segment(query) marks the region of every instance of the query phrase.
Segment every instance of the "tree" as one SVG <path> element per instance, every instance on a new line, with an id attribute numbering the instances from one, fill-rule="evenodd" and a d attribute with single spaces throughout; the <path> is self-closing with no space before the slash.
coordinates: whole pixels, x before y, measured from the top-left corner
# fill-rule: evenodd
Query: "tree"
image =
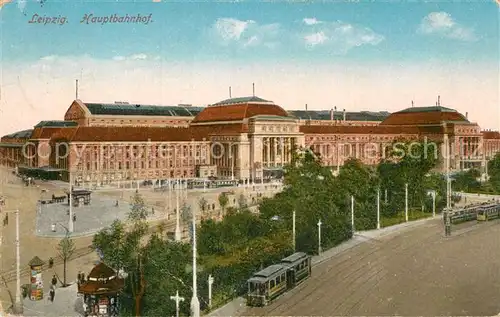
<path id="1" fill-rule="evenodd" d="M 141 194 L 140 194 L 137 190 L 133 196 L 132 196 L 130 204 L 131 208 L 131 210 L 128 215 L 129 219 L 133 221 L 146 220 L 149 215 L 152 214 L 152 209 L 150 212 Z"/>
<path id="2" fill-rule="evenodd" d="M 244 209 L 248 207 L 247 200 L 247 199 L 243 193 L 241 193 L 238 198 L 238 205 L 240 209 Z"/>
<path id="3" fill-rule="evenodd" d="M 206 210 L 208 205 L 208 201 L 203 197 L 201 197 L 198 201 L 199 209 L 203 212 L 201 213 L 205 213 Z"/>
<path id="4" fill-rule="evenodd" d="M 73 241 L 70 236 L 69 232 L 67 232 L 65 237 L 60 241 L 57 247 L 59 255 L 63 261 L 63 287 L 64 287 L 68 285 L 66 280 L 67 270 L 67 262 L 73 254 L 75 251 L 75 245 Z"/>
<path id="5" fill-rule="evenodd" d="M 460 172 L 454 175 L 452 182 L 453 190 L 458 191 L 462 191 L 467 192 L 476 190 L 480 188 L 481 183 L 477 180 L 480 176 L 479 170 L 475 169 L 471 169 L 469 170 Z"/>
<path id="6" fill-rule="evenodd" d="M 218 201 L 223 213 L 225 212 L 225 209 L 229 202 L 229 199 L 228 195 L 224 192 L 222 192 L 218 197 Z"/>
<path id="7" fill-rule="evenodd" d="M 497 153 L 492 160 L 491 160 L 487 163 L 488 165 L 489 183 L 495 192 L 500 193 L 500 153 Z"/>

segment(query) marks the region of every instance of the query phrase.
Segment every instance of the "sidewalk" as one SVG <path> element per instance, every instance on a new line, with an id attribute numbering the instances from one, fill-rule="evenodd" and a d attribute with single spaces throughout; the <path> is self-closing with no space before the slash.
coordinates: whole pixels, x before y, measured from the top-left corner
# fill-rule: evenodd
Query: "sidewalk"
<path id="1" fill-rule="evenodd" d="M 441 218 L 440 214 L 434 217 L 430 217 L 379 229 L 370 230 L 368 231 L 356 232 L 353 238 L 344 242 L 337 246 L 325 251 L 320 255 L 312 256 L 312 266 L 314 267 L 354 247 L 370 240 L 376 240 L 379 238 L 392 234 L 400 233 L 405 229 L 409 229 L 423 224 L 424 223 Z M 239 315 L 239 313 L 246 309 L 246 302 L 243 297 L 239 297 L 225 305 L 207 314 L 208 317 L 216 316 L 225 317 Z"/>

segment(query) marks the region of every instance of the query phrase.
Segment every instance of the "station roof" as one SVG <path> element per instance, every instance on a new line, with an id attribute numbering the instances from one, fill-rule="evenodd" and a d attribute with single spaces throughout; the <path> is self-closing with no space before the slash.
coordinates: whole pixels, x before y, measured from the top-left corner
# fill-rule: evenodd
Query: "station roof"
<path id="1" fill-rule="evenodd" d="M 461 114 L 453 109 L 440 106 L 432 106 L 428 107 L 412 107 L 393 113 L 380 124 L 383 125 L 432 125 L 441 124 L 444 122 L 471 123 Z"/>
<path id="2" fill-rule="evenodd" d="M 203 107 L 196 107 L 183 105 L 173 106 L 149 105 L 138 104 L 118 103 L 111 104 L 103 103 L 83 103 L 93 115 L 120 115 L 143 116 L 167 116 L 190 117 L 196 116 L 200 111 L 204 109 Z"/>
<path id="3" fill-rule="evenodd" d="M 42 121 L 35 125 L 34 128 L 49 127 L 73 127 L 78 125 L 77 122 L 73 121 L 53 120 L 51 121 Z"/>
<path id="4" fill-rule="evenodd" d="M 21 139 L 26 139 L 30 138 L 33 131 L 33 129 L 27 129 L 29 130 L 24 130 L 20 131 L 10 134 L 3 136 L 2 139 L 4 138 Z"/>
<path id="5" fill-rule="evenodd" d="M 304 125 L 299 128 L 300 132 L 307 134 L 386 134 L 390 135 L 399 134 L 408 134 L 443 133 L 443 127 L 441 126 L 387 126 L 378 125 L 374 126 L 359 126 L 337 125 Z"/>
<path id="6" fill-rule="evenodd" d="M 270 101 L 268 101 L 262 98 L 253 96 L 254 97 L 249 97 L 233 98 L 222 101 L 205 108 L 195 117 L 192 123 L 222 122 L 233 121 L 239 121 L 260 115 L 284 117 L 289 117 L 289 114 L 284 109 Z"/>
<path id="7" fill-rule="evenodd" d="M 498 131 L 482 131 L 483 137 L 485 139 L 500 139 L 500 132 Z"/>
<path id="8" fill-rule="evenodd" d="M 346 121 L 382 121 L 386 119 L 391 113 L 384 111 L 378 112 L 363 111 L 359 112 L 346 112 Z M 304 120 L 331 120 L 331 110 L 290 110 L 289 113 L 295 117 Z M 334 120 L 343 120 L 343 112 L 339 111 L 334 111 Z"/>

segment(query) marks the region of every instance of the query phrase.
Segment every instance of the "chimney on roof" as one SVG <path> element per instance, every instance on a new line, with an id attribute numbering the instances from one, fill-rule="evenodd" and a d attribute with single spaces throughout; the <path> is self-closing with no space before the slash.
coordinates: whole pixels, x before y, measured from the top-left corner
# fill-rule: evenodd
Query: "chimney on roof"
<path id="1" fill-rule="evenodd" d="M 437 105 L 440 106 L 441 105 L 440 102 L 440 97 L 438 94 Z"/>
<path id="2" fill-rule="evenodd" d="M 255 98 L 255 83 L 252 83 L 253 89 L 253 95 Z"/>
<path id="3" fill-rule="evenodd" d="M 333 121 L 334 119 L 334 109 L 332 108 L 330 112 L 330 120 Z"/>
<path id="4" fill-rule="evenodd" d="M 231 86 L 229 86 L 229 98 L 232 98 L 232 95 Z"/>
<path id="5" fill-rule="evenodd" d="M 411 103 L 411 107 L 414 107 L 414 101 L 412 99 Z"/>
<path id="6" fill-rule="evenodd" d="M 76 79 L 76 89 L 75 93 L 76 95 L 75 99 L 78 99 L 78 79 Z"/>
<path id="7" fill-rule="evenodd" d="M 306 113 L 308 110 L 308 106 L 309 105 L 305 104 L 305 109 Z"/>
<path id="8" fill-rule="evenodd" d="M 468 119 L 468 113 L 467 111 L 465 115 L 466 119 Z"/>
<path id="9" fill-rule="evenodd" d="M 343 121 L 346 121 L 346 111 L 347 110 L 343 109 Z"/>

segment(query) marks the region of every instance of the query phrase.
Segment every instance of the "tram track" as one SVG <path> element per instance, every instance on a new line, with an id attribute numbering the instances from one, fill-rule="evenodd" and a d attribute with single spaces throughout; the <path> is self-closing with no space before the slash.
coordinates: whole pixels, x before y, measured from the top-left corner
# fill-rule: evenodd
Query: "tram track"
<path id="1" fill-rule="evenodd" d="M 276 302 L 267 307 L 271 309 L 265 309 L 265 315 L 278 315 L 285 310 L 288 316 L 293 311 L 298 311 L 305 307 L 310 307 L 313 302 L 315 307 L 326 307 L 322 302 L 331 302 L 332 298 L 337 298 L 330 293 L 326 297 L 323 293 L 314 298 L 315 292 L 319 289 L 323 289 L 327 283 L 344 284 L 346 287 L 337 287 L 335 293 L 345 293 L 346 288 L 352 288 L 352 285 L 357 285 L 360 280 L 362 284 L 375 277 L 380 276 L 375 283 L 370 289 L 376 286 L 389 272 L 384 272 L 385 268 L 380 268 L 380 264 L 384 263 L 394 252 L 401 252 L 415 247 L 415 246 L 435 237 L 437 233 L 433 232 L 430 234 L 425 235 L 423 239 L 419 239 L 414 243 L 404 244 L 399 244 L 395 246 L 386 246 L 385 244 L 377 247 L 363 255 L 366 250 L 362 248 L 363 245 L 366 249 L 366 243 L 362 243 L 355 248 L 351 248 L 348 253 L 344 253 L 344 258 L 339 262 L 337 261 L 328 265 L 326 270 L 320 274 L 315 276 L 313 270 L 313 275 L 312 279 L 301 285 L 296 289 L 289 292 L 285 298 L 282 298 L 282 303 L 277 305 Z M 337 281 L 323 278 L 335 269 L 340 272 L 349 271 L 348 275 L 344 275 Z M 302 295 L 307 288 L 308 285 L 311 289 L 292 304 L 284 302 L 299 291 Z M 385 255 L 377 258 L 373 261 L 367 263 L 364 261 L 378 252 L 384 252 Z M 347 297 L 343 297 L 344 303 L 357 293 L 359 289 L 355 289 Z M 375 272 L 366 277 L 366 268 L 368 267 Z M 343 303 L 340 303 L 335 306 L 334 312 L 341 308 Z M 355 308 L 359 303 L 359 301 L 355 301 L 349 311 Z M 256 313 L 262 315 L 262 309 L 257 309 Z M 352 254 L 353 249 L 357 250 L 356 254 Z M 318 280 L 323 282 L 316 283 Z M 383 272 L 381 277 L 380 272 Z M 361 258 L 357 257 L 361 255 Z"/>

